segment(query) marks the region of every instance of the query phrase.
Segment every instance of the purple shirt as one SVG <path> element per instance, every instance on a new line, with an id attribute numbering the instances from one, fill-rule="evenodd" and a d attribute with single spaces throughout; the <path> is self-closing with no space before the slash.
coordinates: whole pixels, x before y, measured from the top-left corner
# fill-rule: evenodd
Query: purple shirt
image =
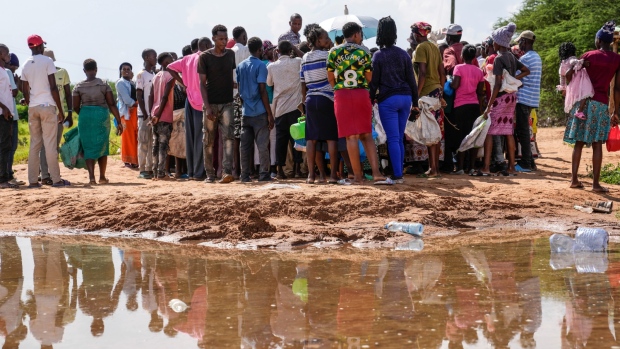
<path id="1" fill-rule="evenodd" d="M 390 97 L 396 95 L 408 95 L 412 97 L 413 106 L 418 106 L 418 88 L 415 80 L 412 62 L 407 52 L 396 46 L 382 48 L 374 54 L 372 61 L 373 73 L 370 85 L 370 95 L 372 100 L 376 99 L 381 102 Z"/>

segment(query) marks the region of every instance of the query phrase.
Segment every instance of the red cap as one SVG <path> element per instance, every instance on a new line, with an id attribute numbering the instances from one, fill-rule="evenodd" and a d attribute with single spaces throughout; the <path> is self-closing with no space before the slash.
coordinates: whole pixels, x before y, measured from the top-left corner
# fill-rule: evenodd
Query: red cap
<path id="1" fill-rule="evenodd" d="M 227 43 L 226 48 L 229 49 L 235 46 L 235 42 L 236 43 L 234 39 L 232 37 Z"/>
<path id="2" fill-rule="evenodd" d="M 44 44 L 44 42 L 42 38 L 38 35 L 30 35 L 27 40 L 28 46 L 31 48 L 36 47 L 40 45 Z"/>

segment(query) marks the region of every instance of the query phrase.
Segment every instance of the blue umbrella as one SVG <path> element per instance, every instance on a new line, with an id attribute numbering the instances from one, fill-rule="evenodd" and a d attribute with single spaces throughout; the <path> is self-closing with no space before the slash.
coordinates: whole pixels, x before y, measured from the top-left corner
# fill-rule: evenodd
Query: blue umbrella
<path id="1" fill-rule="evenodd" d="M 336 36 L 342 36 L 342 29 L 345 24 L 349 22 L 357 22 L 363 29 L 364 39 L 368 39 L 376 36 L 378 24 L 378 20 L 372 17 L 366 16 L 350 15 L 347 7 L 345 4 L 345 13 L 343 16 L 339 16 L 328 19 L 320 23 L 320 26 L 328 32 L 329 36 L 332 40 L 335 40 Z"/>

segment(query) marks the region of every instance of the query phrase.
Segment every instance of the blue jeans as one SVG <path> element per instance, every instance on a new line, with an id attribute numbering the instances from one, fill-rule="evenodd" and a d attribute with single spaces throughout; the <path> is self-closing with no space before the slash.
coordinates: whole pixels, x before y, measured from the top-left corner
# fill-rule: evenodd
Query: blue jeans
<path id="1" fill-rule="evenodd" d="M 197 110 L 192 107 L 188 100 L 185 107 L 185 121 L 186 143 L 186 155 L 188 174 L 190 178 L 195 178 L 200 179 L 206 176 L 205 172 L 203 152 L 203 114 L 202 110 Z"/>
<path id="2" fill-rule="evenodd" d="M 254 144 L 256 143 L 259 154 L 260 163 L 259 180 L 268 180 L 270 177 L 270 154 L 269 143 L 270 131 L 268 125 L 268 115 L 265 113 L 258 116 L 251 117 L 243 116 L 241 120 L 240 160 L 241 170 L 241 179 L 250 179 L 250 167 L 252 166 L 254 157 Z"/>
<path id="3" fill-rule="evenodd" d="M 403 138 L 407 121 L 410 114 L 412 103 L 412 99 L 410 95 L 394 95 L 379 103 L 379 112 L 381 121 L 387 137 L 387 143 L 389 155 L 395 178 L 403 178 L 403 168 L 405 152 Z"/>

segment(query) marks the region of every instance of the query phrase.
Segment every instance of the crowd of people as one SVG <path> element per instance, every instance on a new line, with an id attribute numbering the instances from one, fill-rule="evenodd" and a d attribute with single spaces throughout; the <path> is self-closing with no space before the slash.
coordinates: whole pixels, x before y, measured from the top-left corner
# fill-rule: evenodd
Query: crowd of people
<path id="1" fill-rule="evenodd" d="M 38 34 L 27 38 L 32 53 L 19 76 L 13 75 L 20 63 L 5 45 L 0 45 L 0 64 L 6 67 L 9 76 L 0 78 L 0 101 L 4 118 L 0 125 L 0 162 L 9 166 L 0 166 L 0 188 L 14 188 L 23 183 L 14 178 L 12 169 L 17 115 L 14 97 L 20 89 L 28 108 L 31 138 L 28 165 L 29 187 L 71 185 L 61 177 L 57 157 L 63 124 L 71 128 L 73 111 L 79 113 L 78 130 L 91 185 L 109 183 L 105 173 L 109 152 L 110 112 L 121 138 L 121 157 L 125 167 L 139 170 L 139 178 L 158 180 L 171 178 L 221 183 L 284 180 L 291 177 L 306 178 L 307 183 L 360 184 L 367 180 L 379 185 L 402 184 L 406 172 L 427 178 L 441 177 L 441 173 L 486 177 L 492 175 L 509 176 L 538 170 L 534 159 L 539 152 L 535 142 L 536 113 L 540 100 L 542 61 L 535 49 L 536 35 L 527 29 L 514 39 L 517 28 L 514 22 L 493 31 L 483 43 L 474 46 L 462 40 L 463 28 L 454 23 L 440 33 L 446 40 L 436 41 L 429 23 L 419 22 L 412 24 L 408 51 L 396 47 L 397 27 L 391 17 L 382 18 L 378 24 L 375 49 L 364 47 L 364 29 L 356 22 L 346 23 L 334 45 L 327 30 L 311 23 L 302 30 L 307 41 L 301 42 L 302 18 L 298 13 L 290 17 L 290 30 L 280 36 L 276 45 L 256 37 L 249 38 L 245 28 L 235 27 L 230 34 L 225 25 L 214 26 L 210 37 L 197 38 L 184 48 L 181 59 L 174 53 L 145 49 L 142 54 L 143 66 L 135 76 L 131 63 L 120 64 L 116 103 L 109 84 L 97 77 L 97 62 L 90 58 L 83 62 L 86 78 L 71 89 L 66 70 L 54 67 L 54 54 Z M 594 191 L 607 191 L 598 182 L 602 158 L 601 146 L 607 139 L 610 125 L 616 124 L 620 102 L 620 81 L 615 85 L 616 103 L 611 114 L 605 107 L 609 101 L 609 85 L 614 75 L 620 80 L 620 56 L 610 51 L 616 22 L 608 22 L 596 35 L 596 50 L 585 53 L 580 61 L 563 43 L 561 78 L 570 116 L 564 141 L 574 144 L 572 188 L 583 188 L 577 176 L 582 146 L 593 145 Z M 422 145 L 406 135 L 406 126 L 428 111 L 441 129 L 441 141 Z M 480 116 L 491 121 L 482 151 L 458 149 Z M 585 67 L 594 92 L 578 94 L 568 88 L 584 81 L 580 68 Z M 291 137 L 291 128 L 298 126 L 304 116 L 305 147 Z M 385 145 L 379 149 L 375 129 L 379 123 L 385 135 Z M 504 86 L 515 78 L 521 86 L 513 91 Z M 95 176 L 95 164 L 99 165 L 99 180 Z M 68 109 L 65 117 L 62 100 Z M 576 71 L 578 79 L 571 84 Z"/>

